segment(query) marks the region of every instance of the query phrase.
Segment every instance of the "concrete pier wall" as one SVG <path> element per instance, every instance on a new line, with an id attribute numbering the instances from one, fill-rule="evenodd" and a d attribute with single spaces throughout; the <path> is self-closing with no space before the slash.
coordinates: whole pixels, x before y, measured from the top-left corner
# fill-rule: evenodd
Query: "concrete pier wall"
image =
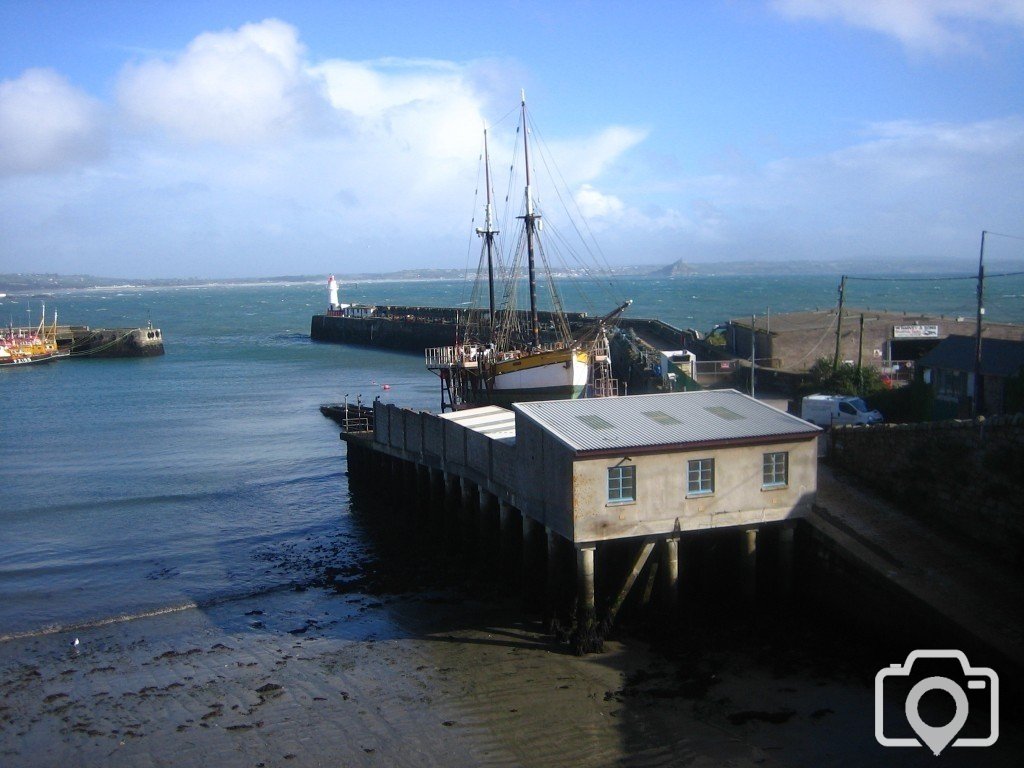
<path id="1" fill-rule="evenodd" d="M 317 341 L 354 344 L 406 351 L 422 354 L 426 348 L 455 345 L 464 329 L 459 324 L 465 322 L 466 310 L 444 307 L 377 306 L 373 315 L 366 317 L 351 317 L 323 314 L 312 315 L 310 337 Z M 567 318 L 571 327 L 581 329 L 594 321 L 583 313 L 568 313 Z M 552 312 L 538 312 L 543 333 L 553 321 Z"/>

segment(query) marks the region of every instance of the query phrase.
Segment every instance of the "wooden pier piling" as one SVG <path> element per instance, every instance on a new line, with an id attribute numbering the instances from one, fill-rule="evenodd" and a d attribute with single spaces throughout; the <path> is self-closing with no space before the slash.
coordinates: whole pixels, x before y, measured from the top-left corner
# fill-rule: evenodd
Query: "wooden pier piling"
<path id="1" fill-rule="evenodd" d="M 680 518 L 668 520 L 662 529 L 644 522 L 630 506 L 607 505 L 598 513 L 610 522 L 635 519 L 635 524 L 621 524 L 622 532 L 580 537 L 580 531 L 599 533 L 589 518 L 577 518 L 575 494 L 586 491 L 574 486 L 568 490 L 551 486 L 543 476 L 530 480 L 523 472 L 532 463 L 543 471 L 561 467 L 556 457 L 544 458 L 546 448 L 529 435 L 510 443 L 499 438 L 514 417 L 502 409 L 485 408 L 440 415 L 410 411 L 379 403 L 357 423 L 352 414 L 343 413 L 350 479 L 354 485 L 381 487 L 395 514 L 419 534 L 440 542 L 458 575 L 518 587 L 528 610 L 539 610 L 548 629 L 582 654 L 601 650 L 604 637 L 620 614 L 646 612 L 673 628 L 681 611 L 682 567 L 688 575 L 700 559 L 698 539 L 703 540 L 707 522 L 687 529 Z M 780 508 L 765 509 L 754 514 L 729 512 L 730 518 L 717 529 L 732 531 L 708 537 L 712 545 L 735 541 L 739 556 L 735 568 L 739 593 L 750 602 L 757 596 L 759 529 L 784 516 Z M 772 562 L 779 561 L 779 580 L 791 586 L 793 540 L 791 523 L 764 540 Z M 802 481 L 797 464 L 791 460 L 792 478 Z M 632 466 L 633 457 L 606 466 Z"/>

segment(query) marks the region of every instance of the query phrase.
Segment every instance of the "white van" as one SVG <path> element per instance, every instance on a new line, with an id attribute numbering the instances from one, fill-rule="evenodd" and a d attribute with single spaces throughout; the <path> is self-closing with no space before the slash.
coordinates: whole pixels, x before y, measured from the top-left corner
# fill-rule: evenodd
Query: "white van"
<path id="1" fill-rule="evenodd" d="M 882 414 L 876 410 L 869 410 L 864 400 L 858 397 L 836 395 L 814 394 L 803 398 L 801 405 L 801 418 L 822 427 L 827 427 L 838 424 L 871 424 L 883 422 Z"/>

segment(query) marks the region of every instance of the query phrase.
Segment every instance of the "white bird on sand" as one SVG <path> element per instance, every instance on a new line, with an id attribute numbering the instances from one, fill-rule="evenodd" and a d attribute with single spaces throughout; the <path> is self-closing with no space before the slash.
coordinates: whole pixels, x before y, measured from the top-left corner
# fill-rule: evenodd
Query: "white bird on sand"
<path id="1" fill-rule="evenodd" d="M 76 649 L 77 649 L 80 643 L 79 638 L 76 637 L 73 641 L 72 643 L 72 647 Z"/>

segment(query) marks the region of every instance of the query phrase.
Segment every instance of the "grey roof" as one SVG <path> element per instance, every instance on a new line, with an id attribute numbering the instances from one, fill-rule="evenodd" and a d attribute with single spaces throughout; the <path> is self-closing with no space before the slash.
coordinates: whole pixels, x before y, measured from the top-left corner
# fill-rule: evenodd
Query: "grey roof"
<path id="1" fill-rule="evenodd" d="M 973 336 L 949 336 L 918 361 L 918 367 L 922 367 L 973 372 L 975 363 L 975 349 L 976 341 Z M 1011 377 L 1019 373 L 1024 365 L 1024 341 L 1016 341 L 1004 339 L 982 337 L 982 374 L 990 376 Z"/>
<path id="2" fill-rule="evenodd" d="M 496 406 L 485 406 L 440 414 L 439 418 L 451 421 L 467 429 L 477 432 L 495 440 L 508 443 L 515 443 L 515 415 L 512 411 Z"/>
<path id="3" fill-rule="evenodd" d="M 775 437 L 806 436 L 820 431 L 816 426 L 734 390 L 702 391 L 585 399 L 519 403 L 512 405 L 519 413 L 537 423 L 570 448 L 582 452 L 724 442 L 738 442 Z"/>

